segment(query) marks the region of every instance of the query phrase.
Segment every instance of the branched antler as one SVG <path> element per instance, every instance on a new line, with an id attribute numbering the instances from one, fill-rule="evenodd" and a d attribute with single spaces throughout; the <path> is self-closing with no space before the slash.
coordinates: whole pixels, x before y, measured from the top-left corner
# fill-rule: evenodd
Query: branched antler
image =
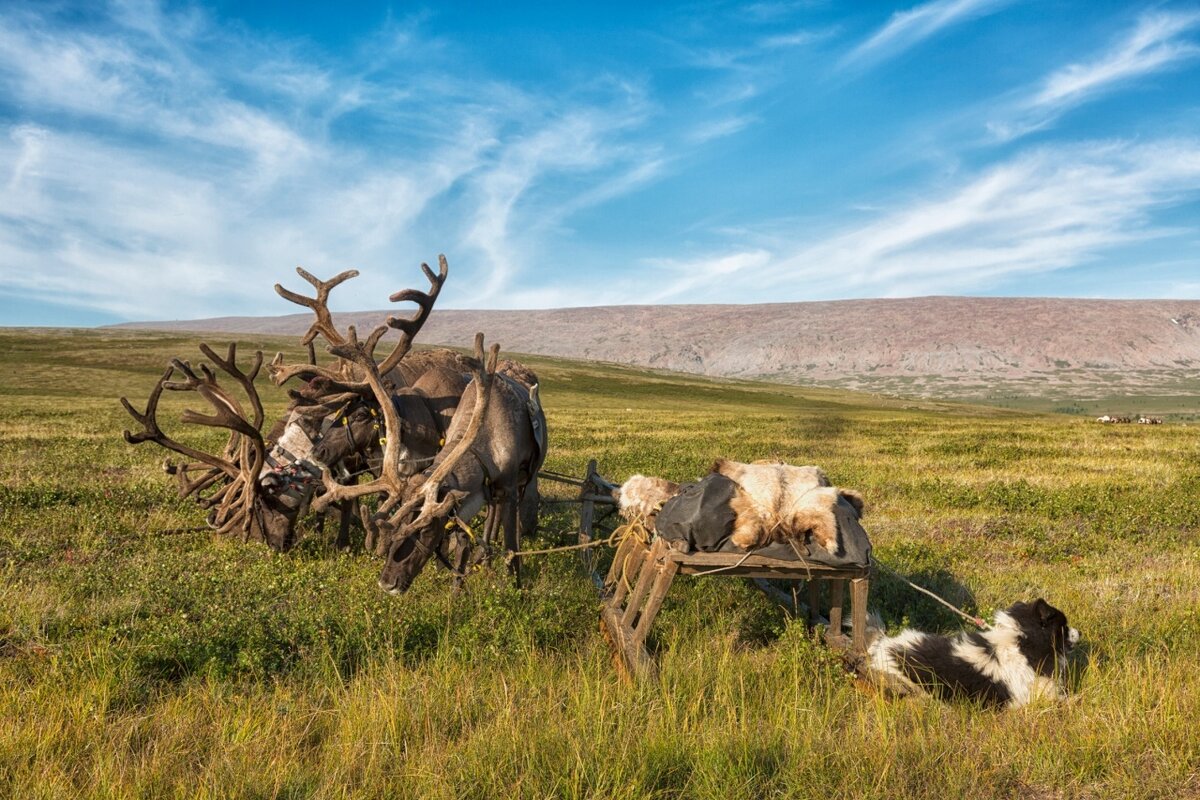
<path id="1" fill-rule="evenodd" d="M 300 267 L 296 267 L 297 273 L 317 290 L 317 297 L 306 297 L 286 289 L 280 284 L 275 284 L 275 291 L 282 297 L 294 303 L 310 308 L 315 314 L 317 318 L 302 339 L 302 344 L 308 345 L 320 334 L 331 344 L 339 344 L 345 341 L 334 325 L 327 303 L 330 291 L 343 282 L 360 274 L 357 270 L 346 270 L 328 281 L 322 281 Z"/>
<path id="2" fill-rule="evenodd" d="M 237 398 L 219 384 L 215 372 L 203 362 L 195 368 L 188 362 L 174 358 L 151 392 L 145 413 L 139 412 L 124 397 L 120 400 L 132 417 L 142 425 L 143 431 L 135 434 L 125 430 L 125 440 L 132 444 L 151 441 L 187 457 L 192 462 L 177 465 L 167 461 L 164 466 L 165 471 L 178 477 L 180 496 L 194 495 L 202 506 L 210 509 L 209 524 L 221 534 L 240 530 L 246 539 L 256 524 L 257 481 L 265 460 L 265 446 L 261 431 L 264 416 L 262 404 L 254 383 L 262 364 L 262 351 L 257 351 L 248 372 L 236 365 L 236 345 L 231 343 L 224 359 L 203 342 L 199 349 L 241 386 L 252 409 L 252 416 L 248 418 Z M 221 458 L 177 442 L 163 432 L 157 419 L 157 408 L 163 389 L 174 391 L 194 391 L 208 402 L 214 413 L 207 415 L 187 408 L 180 416 L 182 422 L 230 430 L 230 439 Z M 208 497 L 201 494 L 219 482 L 219 486 Z M 183 380 L 171 380 L 178 371 Z"/>
<path id="3" fill-rule="evenodd" d="M 307 381 L 319 377 L 328 380 L 331 389 L 370 396 L 372 389 L 364 379 L 362 363 L 358 359 L 341 356 L 335 365 L 323 366 L 316 363 L 313 341 L 319 335 L 325 339 L 334 355 L 349 344 L 349 332 L 344 336 L 334 325 L 328 302 L 330 291 L 343 282 L 360 274 L 355 270 L 348 270 L 328 281 L 321 281 L 300 267 L 296 272 L 317 290 L 315 297 L 306 297 L 276 284 L 275 289 L 285 299 L 311 309 L 317 317 L 301 341 L 308 348 L 309 364 L 286 364 L 281 352 L 267 367 L 272 380 L 278 386 L 297 376 Z M 374 352 L 381 338 L 392 328 L 401 331 L 400 340 L 379 366 L 379 374 L 387 376 L 411 349 L 413 339 L 425 323 L 448 275 L 448 264 L 444 255 L 439 255 L 439 271 L 436 275 L 428 264 L 422 263 L 420 267 L 430 282 L 429 292 L 408 288 L 390 295 L 390 302 L 415 302 L 419 307 L 412 317 L 389 316 L 385 323 L 375 328 L 367 338 L 362 349 L 374 362 Z M 355 340 L 355 350 L 361 345 Z"/>
<path id="4" fill-rule="evenodd" d="M 401 338 L 393 350 L 380 365 L 381 374 L 386 375 L 395 367 L 410 350 L 414 338 L 426 322 L 434 304 L 448 275 L 448 264 L 444 255 L 439 255 L 439 271 L 436 276 L 426 263 L 421 264 L 422 270 L 430 282 L 430 291 L 424 292 L 414 289 L 405 289 L 390 296 L 389 300 L 394 303 L 409 301 L 417 303 L 419 308 L 411 318 L 389 316 L 386 323 L 389 328 L 401 330 Z"/>
<path id="5" fill-rule="evenodd" d="M 419 493 L 408 493 L 409 481 L 400 472 L 400 420 L 369 349 L 370 344 L 359 343 L 355 329 L 351 326 L 346 344 L 329 348 L 332 353 L 359 364 L 367 372 L 367 380 L 380 398 L 387 433 L 379 478 L 363 484 L 345 485 L 338 483 L 328 469 L 323 470 L 324 493 L 313 501 L 313 510 L 320 511 L 334 503 L 375 493 L 386 496 L 370 523 L 386 532 L 399 531 L 399 536 L 405 536 L 450 510 L 461 498 L 461 493 L 449 492 L 439 500 L 442 483 L 475 442 L 486 416 L 500 347 L 494 344 L 485 358 L 483 333 L 477 333 L 475 340 L 475 403 L 470 423 L 448 452 L 439 457 L 432 472 L 424 482 Z M 404 524 L 415 513 L 415 518 Z"/>
<path id="6" fill-rule="evenodd" d="M 139 413 L 125 397 L 121 397 L 120 401 L 128 413 L 143 427 L 143 431 L 135 434 L 128 430 L 123 431 L 126 442 L 137 445 L 146 441 L 153 441 L 165 448 L 195 461 L 201 462 L 212 468 L 220 470 L 232 478 L 238 474 L 238 467 L 230 461 L 204 452 L 180 443 L 169 437 L 162 431 L 157 419 L 157 408 L 162 392 L 175 370 L 173 363 L 163 374 L 150 394 L 145 413 Z"/>

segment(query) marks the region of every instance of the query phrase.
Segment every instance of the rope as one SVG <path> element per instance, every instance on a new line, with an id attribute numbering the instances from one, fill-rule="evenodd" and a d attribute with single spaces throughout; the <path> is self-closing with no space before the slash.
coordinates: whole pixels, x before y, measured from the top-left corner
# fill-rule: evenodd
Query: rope
<path id="1" fill-rule="evenodd" d="M 522 558 L 530 556 L 586 549 L 610 543 L 611 537 L 604 539 L 598 539 L 591 542 L 545 549 L 529 551 L 509 551 L 506 555 L 506 563 L 510 563 L 513 558 L 520 557 Z"/>
<path id="2" fill-rule="evenodd" d="M 692 573 L 696 577 L 714 574 L 739 567 L 751 556 L 754 555 L 754 551 L 749 551 L 737 562 L 735 564 L 704 571 L 700 572 Z"/>
<path id="3" fill-rule="evenodd" d="M 589 542 L 530 551 L 511 551 L 507 553 L 505 558 L 506 564 L 510 563 L 514 558 L 587 549 L 603 545 L 618 546 L 629 536 L 633 536 L 644 544 L 649 542 L 649 533 L 641 519 L 636 519 L 615 529 L 610 536 Z"/>
<path id="4" fill-rule="evenodd" d="M 877 566 L 896 577 L 912 588 L 928 596 L 978 627 L 984 630 L 990 630 L 991 626 L 981 618 L 968 614 L 931 591 L 916 584 L 894 570 L 878 561 L 873 555 L 871 561 Z"/>

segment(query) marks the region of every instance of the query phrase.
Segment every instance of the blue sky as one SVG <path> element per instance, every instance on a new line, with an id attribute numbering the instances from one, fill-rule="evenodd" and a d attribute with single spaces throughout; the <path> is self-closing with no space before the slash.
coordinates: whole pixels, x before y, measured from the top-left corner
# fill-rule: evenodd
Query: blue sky
<path id="1" fill-rule="evenodd" d="M 294 265 L 325 276 L 353 266 L 364 273 L 335 294 L 335 309 L 381 308 L 392 291 L 421 282 L 417 265 L 445 251 L 452 267 L 441 305 L 464 308 L 521 308 L 633 303 L 767 302 L 939 294 L 1179 298 L 1200 296 L 1200 4 L 987 0 L 935 0 L 925 3 L 814 2 L 392 5 L 263 3 L 163 4 L 133 0 L 108 4 L 4 3 L 0 17 L 0 324 L 96 324 L 120 320 L 293 312 L 270 288 L 277 280 L 299 289 Z"/>

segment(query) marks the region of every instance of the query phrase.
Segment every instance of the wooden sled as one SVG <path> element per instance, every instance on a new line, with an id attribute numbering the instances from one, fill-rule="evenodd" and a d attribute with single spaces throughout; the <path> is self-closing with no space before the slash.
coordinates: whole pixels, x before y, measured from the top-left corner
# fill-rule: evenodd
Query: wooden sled
<path id="1" fill-rule="evenodd" d="M 784 560 L 733 552 L 703 552 L 685 553 L 672 547 L 661 537 L 649 544 L 628 536 L 619 546 L 602 589 L 601 624 L 629 674 L 637 678 L 653 677 L 657 671 L 655 662 L 644 644 L 676 574 L 692 575 L 707 574 L 754 579 L 762 589 L 768 579 L 808 582 L 809 622 L 815 622 L 818 615 L 819 582 L 828 581 L 830 602 L 826 641 L 854 658 L 863 655 L 866 647 L 866 623 L 869 567 L 838 568 L 807 562 Z M 849 637 L 842 633 L 845 586 L 849 580 L 851 588 L 850 612 L 851 633 Z"/>

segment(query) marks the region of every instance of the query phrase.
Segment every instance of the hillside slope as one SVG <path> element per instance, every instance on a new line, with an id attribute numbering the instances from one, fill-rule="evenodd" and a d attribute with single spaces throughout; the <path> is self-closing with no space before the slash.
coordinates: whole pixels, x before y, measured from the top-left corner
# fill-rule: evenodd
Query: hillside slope
<path id="1" fill-rule="evenodd" d="M 1177 390 L 1179 379 L 1200 365 L 1200 301 L 929 297 L 757 305 L 627 306 L 524 311 L 469 311 L 437 309 L 420 336 L 423 342 L 468 346 L 475 331 L 482 330 L 507 351 L 616 362 L 713 376 L 774 379 L 788 382 L 833 384 L 853 388 L 951 396 L 976 396 L 987 387 L 1027 385 L 1031 382 L 1090 391 L 1127 387 L 1134 393 Z M 191 321 L 135 323 L 128 327 L 295 335 L 307 329 L 309 316 L 300 314 L 269 318 L 233 317 Z M 386 311 L 336 314 L 339 323 L 370 327 L 385 318 Z"/>

